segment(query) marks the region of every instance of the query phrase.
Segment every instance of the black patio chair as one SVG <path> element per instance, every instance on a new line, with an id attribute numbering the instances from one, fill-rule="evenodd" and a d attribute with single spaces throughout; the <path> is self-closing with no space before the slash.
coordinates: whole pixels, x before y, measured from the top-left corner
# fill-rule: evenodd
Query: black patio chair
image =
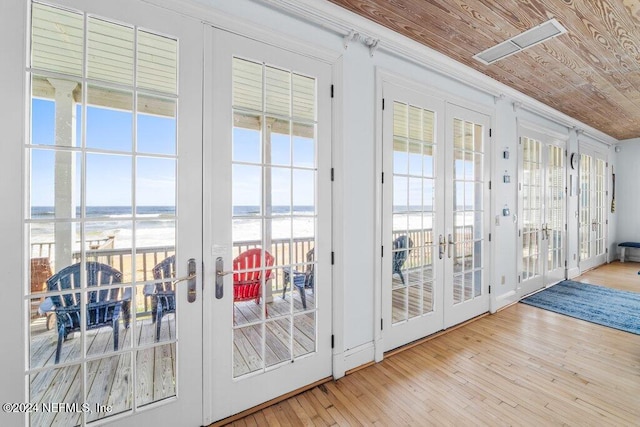
<path id="1" fill-rule="evenodd" d="M 306 289 L 308 288 L 314 290 L 315 278 L 314 250 L 313 248 L 306 253 L 306 260 L 307 264 L 304 272 L 302 272 L 288 268 L 283 268 L 284 276 L 284 281 L 282 298 L 285 299 L 288 284 L 291 283 L 291 276 L 293 276 L 293 285 L 298 288 L 300 295 L 303 307 L 305 310 L 307 308 L 306 303 Z"/>
<path id="2" fill-rule="evenodd" d="M 392 274 L 398 274 L 401 280 L 403 285 L 405 285 L 405 281 L 404 276 L 401 269 L 409 255 L 413 247 L 413 242 L 407 235 L 402 235 L 394 240 L 393 245 L 393 267 Z"/>
<path id="3" fill-rule="evenodd" d="M 156 326 L 156 334 L 155 341 L 158 343 L 160 336 L 162 317 L 170 313 L 175 313 L 176 309 L 175 286 L 174 282 L 176 271 L 175 254 L 168 257 L 153 267 L 152 271 L 154 280 L 164 280 L 151 285 L 145 286 L 144 291 L 145 295 L 151 297 L 152 321 Z"/>
<path id="4" fill-rule="evenodd" d="M 122 311 L 127 325 L 129 321 L 129 307 L 130 301 L 126 301 L 125 308 L 121 297 L 122 288 L 115 288 L 89 291 L 86 308 L 86 331 L 107 326 L 113 327 L 114 351 L 118 349 L 119 327 L 118 323 Z M 81 299 L 80 292 L 55 295 L 51 296 L 55 311 L 57 322 L 58 339 L 55 360 L 55 364 L 59 363 L 62 344 L 70 333 L 81 329 Z M 87 287 L 97 287 L 122 283 L 122 273 L 108 265 L 95 262 L 85 262 Z M 47 280 L 47 290 L 52 291 L 62 291 L 81 288 L 81 264 L 77 263 L 64 268 Z"/>

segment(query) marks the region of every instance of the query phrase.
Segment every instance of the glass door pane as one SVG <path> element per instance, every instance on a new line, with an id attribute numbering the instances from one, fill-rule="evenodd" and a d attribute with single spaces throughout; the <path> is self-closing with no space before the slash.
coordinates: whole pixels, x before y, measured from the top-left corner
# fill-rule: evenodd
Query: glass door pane
<path id="1" fill-rule="evenodd" d="M 591 244 L 593 224 L 593 218 L 592 177 L 592 156 L 585 154 L 580 154 L 580 224 L 579 228 L 580 234 L 580 260 L 586 260 L 592 257 L 593 253 L 593 249 Z"/>
<path id="2" fill-rule="evenodd" d="M 438 212 L 435 201 L 436 183 L 435 159 L 437 147 L 435 141 L 435 112 L 405 103 L 395 101 L 393 105 L 393 128 L 392 249 L 392 272 L 391 283 L 392 305 L 392 323 L 394 324 L 430 313 L 434 310 L 434 282 L 436 278 L 434 253 L 437 249 L 437 240 L 434 236 L 434 220 Z"/>
<path id="3" fill-rule="evenodd" d="M 540 254 L 540 231 L 542 227 L 542 211 L 543 175 L 541 142 L 531 138 L 523 137 L 522 142 L 523 163 L 522 200 L 523 225 L 522 232 L 522 282 L 541 275 Z"/>
<path id="4" fill-rule="evenodd" d="M 594 186 L 594 192 L 593 196 L 594 202 L 593 222 L 594 256 L 604 255 L 606 246 L 605 241 L 607 206 L 606 181 L 606 165 L 605 161 L 599 158 L 594 158 L 595 163 Z"/>
<path id="5" fill-rule="evenodd" d="M 32 33 L 30 79 L 31 136 L 26 145 L 29 208 L 24 222 L 29 251 L 30 282 L 26 295 L 29 324 L 29 352 L 26 369 L 30 401 L 47 404 L 63 402 L 80 405 L 80 410 L 31 413 L 30 425 L 75 425 L 126 412 L 176 395 L 176 304 L 172 278 L 175 274 L 177 151 L 177 40 L 80 12 L 34 3 L 32 7 Z M 149 60 L 149 54 L 163 57 L 162 64 Z M 143 83 L 153 79 L 152 87 Z M 87 403 L 92 410 L 82 410 Z"/>
<path id="6" fill-rule="evenodd" d="M 546 170 L 546 187 L 545 238 L 547 241 L 547 249 L 545 273 L 547 277 L 544 282 L 548 283 L 556 281 L 557 278 L 564 277 L 565 245 L 566 201 L 565 170 L 564 161 L 565 157 L 563 148 L 553 145 L 549 145 L 547 153 Z M 558 274 L 550 274 L 554 271 L 558 271 Z"/>
<path id="7" fill-rule="evenodd" d="M 232 186 L 233 294 L 233 377 L 238 378 L 251 373 L 263 372 L 293 361 L 316 351 L 316 305 L 317 265 L 315 250 L 317 221 L 316 198 L 317 163 L 316 158 L 316 79 L 291 71 L 236 57 L 232 60 L 233 114 L 232 151 Z"/>
<path id="8" fill-rule="evenodd" d="M 453 305 L 468 301 L 482 295 L 483 245 L 484 237 L 483 229 L 484 219 L 484 125 L 456 118 L 453 121 L 453 200 L 452 211 L 453 235 L 447 237 L 453 245 Z"/>

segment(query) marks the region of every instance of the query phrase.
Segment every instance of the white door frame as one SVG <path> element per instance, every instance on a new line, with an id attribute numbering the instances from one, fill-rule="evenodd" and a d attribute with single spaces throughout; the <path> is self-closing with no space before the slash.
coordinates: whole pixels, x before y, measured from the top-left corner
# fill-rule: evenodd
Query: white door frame
<path id="1" fill-rule="evenodd" d="M 0 248 L 0 265 L 16 285 L 3 289 L 5 301 L 15 301 L 20 310 L 20 328 L 8 328 L 5 338 L 12 343 L 12 350 L 3 361 L 3 377 L 7 386 L 2 388 L 3 401 L 28 402 L 28 381 L 25 377 L 25 352 L 28 347 L 25 331 L 28 325 L 22 311 L 23 292 L 28 274 L 28 244 L 25 240 L 23 222 L 28 203 L 24 200 L 27 193 L 25 171 L 27 167 L 24 144 L 28 131 L 29 119 L 26 101 L 30 96 L 25 68 L 29 51 L 29 28 L 30 2 L 12 2 L 3 3 L 3 24 L 0 32 L 5 40 L 12 40 L 4 53 L 0 85 L 3 90 L 2 117 L 13 125 L 3 127 L 4 134 L 12 143 L 3 148 L 0 164 L 6 177 L 0 181 L 7 206 L 22 207 L 5 212 L 0 222 L 4 237 L 13 243 Z M 183 194 L 201 194 L 201 95 L 202 67 L 200 62 L 202 49 L 201 25 L 192 19 L 145 4 L 141 1 L 116 0 L 111 2 L 87 2 L 80 0 L 54 0 L 52 4 L 120 21 L 134 24 L 177 37 L 179 41 L 179 62 L 178 153 L 177 199 L 180 206 Z M 177 359 L 176 396 L 108 419 L 124 426 L 146 424 L 162 419 L 169 423 L 187 423 L 197 425 L 202 423 L 201 335 L 202 313 L 202 294 L 198 288 L 196 303 L 186 304 L 186 287 L 180 285 L 175 295 L 179 306 L 176 336 L 180 337 Z M 198 197 L 189 196 L 194 213 L 192 217 L 187 209 L 179 215 L 184 221 L 178 220 L 176 245 L 180 248 L 177 275 L 186 275 L 186 264 L 181 258 L 194 258 L 201 263 L 201 241 L 192 237 L 201 235 L 201 208 Z M 2 413 L 3 424 L 16 425 L 20 423 L 14 414 Z M 2 321 L 15 323 L 15 314 L 5 309 Z M 15 250 L 17 244 L 24 250 Z M 198 277 L 197 288 L 201 285 Z"/>
<path id="2" fill-rule="evenodd" d="M 25 243 L 22 223 L 24 216 L 24 169 L 25 160 L 23 143 L 26 129 L 26 76 L 25 69 L 27 49 L 27 6 L 25 1 L 2 2 L 1 13 L 0 37 L 7 42 L 3 44 L 3 59 L 0 65 L 0 91 L 3 95 L 0 104 L 0 113 L 4 143 L 3 154 L 0 158 L 0 190 L 5 205 L 0 223 L 0 232 L 6 244 L 0 246 L 0 268 L 13 285 L 2 287 L 2 300 L 20 308 L 18 318 L 12 310 L 2 310 L 0 317 L 2 324 L 18 326 L 5 328 L 4 339 L 6 343 L 10 343 L 11 351 L 3 350 L 3 362 L 0 369 L 5 386 L 0 387 L 1 402 L 24 402 L 27 391 L 24 372 L 26 341 L 24 335 L 26 326 L 22 312 L 23 288 L 20 284 L 25 283 L 28 272 L 23 250 Z M 1 412 L 0 417 L 0 425 L 20 425 L 23 421 L 23 414 Z"/>
<path id="3" fill-rule="evenodd" d="M 331 63 L 226 31 L 207 26 L 205 33 L 205 76 L 209 76 L 205 82 L 205 117 L 212 117 L 205 128 L 205 234 L 205 314 L 204 359 L 213 363 L 205 367 L 205 422 L 216 421 L 332 375 L 331 323 L 336 314 L 331 311 L 332 294 L 330 252 L 332 238 L 330 229 L 331 213 L 331 183 L 330 179 L 332 116 L 329 85 L 333 72 Z M 288 67 L 296 63 L 313 77 L 318 72 L 318 145 L 318 156 L 316 208 L 319 216 L 318 224 L 326 229 L 317 228 L 316 240 L 318 247 L 316 277 L 324 277 L 323 282 L 317 282 L 318 320 L 317 352 L 302 358 L 291 364 L 237 378 L 232 378 L 232 354 L 223 355 L 217 349 L 221 340 L 225 340 L 230 346 L 233 293 L 231 275 L 224 279 L 224 296 L 219 300 L 215 295 L 215 261 L 219 256 L 224 260 L 224 270 L 230 270 L 232 265 L 231 248 L 231 227 L 218 224 L 231 224 L 231 198 L 232 189 L 229 178 L 231 174 L 231 144 L 221 145 L 219 141 L 232 141 L 231 114 L 231 59 L 234 55 L 256 61 L 268 60 L 268 65 Z M 216 65 L 216 59 L 225 54 L 224 64 L 229 64 L 229 68 Z M 214 207 L 218 201 L 230 205 L 222 209 Z M 312 60 L 315 68 L 309 66 Z M 274 295 L 274 299 L 282 297 Z"/>
<path id="4" fill-rule="evenodd" d="M 384 162 L 385 182 L 382 188 L 384 192 L 381 207 L 382 230 L 380 235 L 385 238 L 381 269 L 381 280 L 387 280 L 387 286 L 382 286 L 381 295 L 383 327 L 385 332 L 384 349 L 387 351 L 443 329 L 444 321 L 443 307 L 444 273 L 444 258 L 438 258 L 438 243 L 436 235 L 444 235 L 444 184 L 445 176 L 444 157 L 446 149 L 445 132 L 445 117 L 446 105 L 444 100 L 431 95 L 427 90 L 416 85 L 397 85 L 384 80 L 382 89 L 385 101 L 383 131 L 382 161 Z M 432 227 L 435 240 L 432 244 L 432 265 L 434 270 L 432 312 L 409 319 L 405 322 L 394 325 L 392 313 L 392 292 L 388 282 L 392 276 L 392 243 L 388 239 L 393 229 L 393 213 L 387 210 L 393 205 L 393 184 L 394 180 L 393 147 L 384 144 L 393 144 L 394 105 L 396 101 L 435 112 L 434 134 L 436 154 L 433 158 L 434 178 L 434 198 L 436 211 L 432 213 Z M 391 205 L 387 200 L 391 198 Z"/>
<path id="5" fill-rule="evenodd" d="M 478 109 L 464 104 L 448 102 L 445 115 L 446 124 L 445 130 L 447 146 L 453 147 L 453 132 L 447 133 L 452 127 L 452 120 L 458 113 L 466 120 L 484 124 L 484 135 L 483 192 L 482 205 L 484 214 L 482 232 L 482 268 L 481 295 L 470 300 L 457 304 L 453 304 L 453 263 L 446 263 L 445 278 L 444 328 L 448 328 L 485 312 L 489 311 L 491 298 L 490 289 L 490 284 L 493 274 L 492 256 L 494 249 L 494 244 L 491 240 L 493 195 L 491 190 L 492 162 L 494 147 L 492 142 L 491 131 L 493 124 L 493 116 L 487 108 Z M 452 173 L 446 177 L 445 186 L 445 229 L 447 236 L 454 232 L 453 190 L 452 186 L 455 184 L 453 172 L 445 166 L 445 171 Z M 453 148 L 445 155 L 445 164 L 453 165 Z M 447 244 L 447 250 L 451 250 L 451 245 Z M 451 277 L 452 282 L 449 287 L 448 281 Z M 447 305 L 448 300 L 452 305 Z"/>
<path id="6" fill-rule="evenodd" d="M 452 94 L 430 85 L 421 83 L 397 73 L 381 67 L 376 67 L 375 150 L 375 198 L 374 245 L 372 252 L 374 263 L 374 323 L 374 359 L 377 363 L 383 360 L 385 348 L 383 326 L 381 321 L 383 317 L 382 296 L 382 262 L 386 262 L 381 258 L 380 249 L 383 245 L 382 228 L 383 222 L 382 209 L 383 191 L 381 177 L 383 170 L 383 113 L 382 109 L 383 95 L 383 85 L 386 83 L 429 94 L 432 97 L 446 101 L 445 110 L 449 107 L 467 109 L 488 117 L 490 128 L 495 128 L 496 115 L 494 107 L 476 103 Z M 493 275 L 493 269 L 492 256 L 495 246 L 494 242 L 487 242 L 485 263 L 486 273 L 484 286 L 488 289 L 488 283 Z M 485 155 L 488 159 L 485 172 L 486 177 L 493 177 L 493 159 L 495 150 L 494 141 L 488 137 Z M 487 210 L 486 233 L 492 230 L 491 220 L 495 195 L 489 190 L 485 205 Z M 493 295 L 489 295 L 486 302 L 486 311 L 490 310 Z M 447 119 L 446 110 L 440 113 Z M 445 145 L 447 136 L 445 131 Z"/>
<path id="7" fill-rule="evenodd" d="M 540 259 L 543 264 L 541 268 L 541 273 L 538 279 L 537 289 L 523 287 L 524 281 L 522 275 L 523 268 L 522 263 L 522 243 L 523 237 L 520 232 L 523 219 L 522 190 L 521 186 L 523 181 L 523 156 L 522 137 L 533 138 L 541 143 L 542 155 L 541 165 L 543 169 L 542 178 L 542 186 L 546 189 L 546 184 L 548 160 L 548 152 L 546 148 L 552 145 L 559 147 L 564 151 L 565 163 L 564 179 L 566 188 L 568 188 L 566 183 L 568 166 L 567 149 L 569 135 L 551 130 L 545 127 L 522 119 L 518 119 L 518 195 L 517 202 L 519 223 L 517 241 L 518 254 L 517 261 L 517 271 L 519 280 L 518 291 L 519 298 L 534 291 L 556 283 L 561 279 L 555 276 L 549 278 L 546 259 L 547 251 L 540 251 Z M 568 221 L 569 196 L 565 190 L 565 225 Z M 567 240 L 568 232 L 565 228 L 564 249 L 564 260 L 566 265 L 568 247 Z M 546 198 L 542 197 L 541 215 L 546 216 Z M 547 195 L 544 190 L 541 197 Z M 562 278 L 566 278 L 566 269 Z"/>
<path id="8" fill-rule="evenodd" d="M 580 229 L 580 217 L 578 216 L 577 226 L 578 234 L 578 266 L 581 273 L 608 262 L 608 225 L 609 211 L 608 206 L 609 194 L 609 169 L 608 154 L 606 149 L 601 146 L 579 138 L 578 143 L 578 151 L 579 155 L 585 154 L 591 156 L 592 160 L 592 174 L 590 177 L 590 188 L 594 181 L 595 168 L 596 160 L 604 161 L 605 165 L 604 176 L 605 203 L 604 208 L 605 224 L 603 224 L 604 252 L 598 255 L 594 254 L 588 259 L 580 259 L 581 232 Z M 582 187 L 580 179 L 581 173 L 580 168 L 581 162 L 579 162 L 578 173 L 579 194 L 577 210 L 579 214 L 581 209 Z M 593 239 L 594 233 L 590 233 L 590 239 L 591 251 L 595 250 L 595 242 Z M 593 212 L 594 199 L 590 194 L 590 210 Z"/>

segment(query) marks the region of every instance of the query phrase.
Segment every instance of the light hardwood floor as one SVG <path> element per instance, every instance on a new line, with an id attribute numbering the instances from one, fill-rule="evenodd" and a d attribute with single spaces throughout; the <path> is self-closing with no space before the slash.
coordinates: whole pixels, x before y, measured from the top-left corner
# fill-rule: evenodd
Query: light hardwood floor
<path id="1" fill-rule="evenodd" d="M 233 426 L 278 425 L 382 425 L 492 426 L 513 425 L 640 426 L 640 336 L 601 326 L 522 304 L 515 304 L 493 315 L 487 316 L 389 357 L 382 362 L 357 371 L 338 380 L 328 382 L 234 422 Z M 576 280 L 640 292 L 640 264 L 615 262 L 587 273 Z"/>

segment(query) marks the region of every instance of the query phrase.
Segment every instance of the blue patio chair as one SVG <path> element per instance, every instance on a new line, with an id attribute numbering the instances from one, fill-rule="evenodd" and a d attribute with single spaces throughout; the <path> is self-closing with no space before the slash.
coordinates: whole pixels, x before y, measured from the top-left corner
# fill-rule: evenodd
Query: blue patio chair
<path id="1" fill-rule="evenodd" d="M 155 341 L 158 343 L 160 336 L 162 317 L 170 313 L 175 313 L 176 309 L 175 286 L 174 282 L 176 271 L 175 254 L 166 258 L 157 265 L 153 267 L 152 271 L 154 280 L 166 280 L 154 284 L 145 286 L 144 291 L 145 295 L 151 297 L 152 311 L 152 321 L 156 326 L 156 332 Z"/>
<path id="2" fill-rule="evenodd" d="M 315 281 L 314 256 L 314 250 L 313 248 L 307 252 L 306 257 L 307 265 L 304 272 L 300 272 L 296 270 L 292 270 L 291 268 L 283 268 L 284 276 L 284 282 L 282 298 L 285 299 L 286 295 L 286 291 L 289 283 L 291 283 L 291 276 L 293 276 L 293 285 L 299 290 L 303 308 L 306 309 L 306 293 L 305 289 L 309 288 L 314 290 Z"/>
<path id="3" fill-rule="evenodd" d="M 405 281 L 404 276 L 401 269 L 409 255 L 413 247 L 413 241 L 409 237 L 405 235 L 401 235 L 393 241 L 393 267 L 392 274 L 398 274 L 401 280 L 403 285 L 405 285 Z"/>
<path id="4" fill-rule="evenodd" d="M 118 288 L 88 291 L 88 301 L 86 307 L 86 330 L 96 329 L 105 326 L 113 327 L 114 351 L 118 350 L 119 327 L 118 323 L 122 310 L 128 325 L 129 301 L 126 301 L 126 313 L 123 309 L 123 302 L 120 296 L 122 289 Z M 59 363 L 62 344 L 70 333 L 81 329 L 81 298 L 80 293 L 67 293 L 50 297 L 55 309 L 57 321 L 58 339 L 55 358 L 55 364 Z M 122 282 L 122 273 L 108 265 L 95 262 L 85 262 L 87 287 L 95 287 L 118 284 Z M 77 263 L 64 268 L 47 280 L 47 290 L 52 291 L 62 291 L 81 288 L 81 264 Z"/>

